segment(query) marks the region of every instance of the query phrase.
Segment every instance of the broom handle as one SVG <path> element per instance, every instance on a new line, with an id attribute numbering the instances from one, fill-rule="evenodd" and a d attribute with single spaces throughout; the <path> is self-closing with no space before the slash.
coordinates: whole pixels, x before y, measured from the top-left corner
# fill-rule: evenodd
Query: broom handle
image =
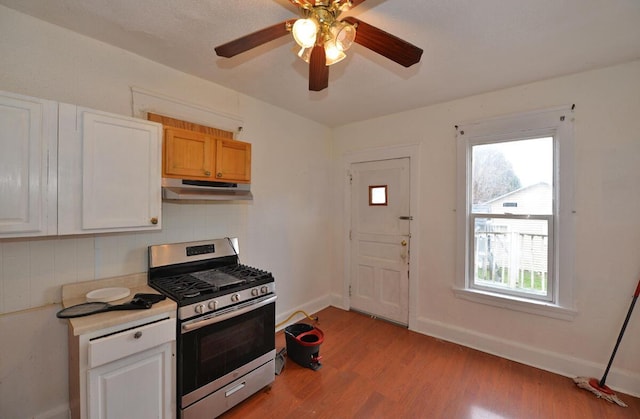
<path id="1" fill-rule="evenodd" d="M 619 346 L 633 310 L 639 295 L 640 295 L 640 279 L 638 284 L 624 322 L 620 332 L 618 336 L 617 341 L 607 366 L 603 375 L 599 383 L 599 387 L 605 387 L 605 384 L 608 373 Z"/>

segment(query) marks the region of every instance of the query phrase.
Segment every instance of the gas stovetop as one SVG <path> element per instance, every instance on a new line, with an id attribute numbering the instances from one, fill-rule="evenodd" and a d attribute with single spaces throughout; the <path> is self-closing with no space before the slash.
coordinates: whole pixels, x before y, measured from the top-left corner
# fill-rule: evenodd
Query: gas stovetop
<path id="1" fill-rule="evenodd" d="M 170 297 L 181 305 L 199 301 L 208 298 L 227 294 L 274 281 L 272 274 L 266 271 L 241 264 L 223 266 L 212 269 L 175 276 L 160 278 L 150 279 L 149 284 Z"/>
<path id="2" fill-rule="evenodd" d="M 275 283 L 273 275 L 269 272 L 239 263 L 237 238 L 226 238 L 203 241 L 149 246 L 149 262 L 148 285 L 177 302 L 178 306 L 178 318 L 182 320 L 227 309 L 232 310 L 236 306 L 271 296 L 275 294 Z"/>

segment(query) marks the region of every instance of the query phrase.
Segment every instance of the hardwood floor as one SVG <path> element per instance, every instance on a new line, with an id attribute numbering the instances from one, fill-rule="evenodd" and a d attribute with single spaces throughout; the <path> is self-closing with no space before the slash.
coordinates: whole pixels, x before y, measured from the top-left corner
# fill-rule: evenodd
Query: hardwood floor
<path id="1" fill-rule="evenodd" d="M 591 393 L 576 386 L 571 379 L 413 332 L 401 327 L 363 315 L 330 307 L 318 313 L 319 321 L 317 327 L 325 333 L 325 340 L 320 346 L 322 367 L 317 371 L 301 367 L 290 359 L 270 389 L 261 391 L 223 415 L 223 419 L 310 418 L 440 418 L 454 419 L 607 418 L 640 418 L 640 399 L 617 393 L 630 407 L 623 408 L 598 398 Z M 286 347 L 284 335 L 281 331 L 276 336 L 276 350 Z"/>

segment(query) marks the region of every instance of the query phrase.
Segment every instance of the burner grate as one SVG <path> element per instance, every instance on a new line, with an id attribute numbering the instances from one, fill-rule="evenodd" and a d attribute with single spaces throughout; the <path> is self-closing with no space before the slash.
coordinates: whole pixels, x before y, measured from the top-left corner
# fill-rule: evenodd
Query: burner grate
<path id="1" fill-rule="evenodd" d="M 177 301 L 198 296 L 205 293 L 215 292 L 210 284 L 195 280 L 191 275 L 183 275 L 181 276 L 154 279 L 154 284 L 172 297 Z"/>
<path id="2" fill-rule="evenodd" d="M 178 302 L 185 302 L 192 298 L 204 295 L 222 292 L 230 292 L 236 289 L 252 286 L 256 282 L 260 283 L 273 281 L 273 277 L 271 273 L 263 270 L 240 264 L 226 265 L 213 269 L 174 276 L 154 278 L 149 283 Z"/>
<path id="3" fill-rule="evenodd" d="M 237 265 L 229 265 L 218 268 L 218 270 L 225 273 L 242 279 L 247 282 L 253 282 L 265 279 L 269 279 L 272 278 L 272 274 L 266 271 L 256 268 L 245 265 L 239 264 Z"/>

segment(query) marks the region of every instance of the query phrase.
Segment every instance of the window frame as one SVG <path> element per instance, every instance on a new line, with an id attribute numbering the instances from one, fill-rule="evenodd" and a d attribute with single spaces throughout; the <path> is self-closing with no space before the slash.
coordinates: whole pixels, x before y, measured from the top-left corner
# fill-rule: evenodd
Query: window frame
<path id="1" fill-rule="evenodd" d="M 458 297 L 490 305 L 567 320 L 571 320 L 577 313 L 574 308 L 573 291 L 574 282 L 573 271 L 575 239 L 573 196 L 574 163 L 573 106 L 566 106 L 557 108 L 528 112 L 457 125 L 457 221 L 458 235 L 456 274 L 454 292 Z M 518 292 L 507 292 L 475 286 L 472 275 L 474 271 L 471 254 L 474 242 L 474 233 L 471 222 L 480 215 L 488 216 L 482 213 L 472 213 L 471 199 L 472 149 L 475 145 L 530 139 L 552 136 L 554 157 L 553 174 L 553 212 L 550 223 L 548 262 L 548 298 L 533 298 Z M 499 214 L 489 214 L 493 217 Z M 518 218 L 514 215 L 508 218 Z"/>

